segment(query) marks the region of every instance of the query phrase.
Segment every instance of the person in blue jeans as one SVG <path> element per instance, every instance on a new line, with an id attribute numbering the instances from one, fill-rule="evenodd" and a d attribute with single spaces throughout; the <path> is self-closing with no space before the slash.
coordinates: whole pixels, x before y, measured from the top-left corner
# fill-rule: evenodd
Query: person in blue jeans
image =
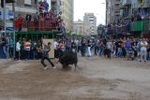
<path id="1" fill-rule="evenodd" d="M 118 57 L 122 57 L 122 41 L 120 41 L 122 40 L 118 41 L 117 51 L 117 55 Z"/>
<path id="2" fill-rule="evenodd" d="M 46 44 L 42 44 L 44 45 L 44 48 L 42 52 L 41 64 L 45 67 L 43 68 L 46 69 L 48 68 L 46 64 L 44 62 L 45 60 L 49 61 L 49 62 L 54 69 L 56 68 L 52 61 L 51 61 L 49 57 L 49 53 L 51 49 L 51 47 L 50 49 L 51 43 L 49 41 L 47 45 Z"/>
<path id="3" fill-rule="evenodd" d="M 2 33 L 1 37 L 2 43 L 1 44 L 2 52 L 2 56 L 3 58 L 7 58 L 6 43 L 6 39 L 4 35 Z"/>
<path id="4" fill-rule="evenodd" d="M 147 49 L 147 60 L 150 61 L 150 44 Z"/>
<path id="5" fill-rule="evenodd" d="M 146 40 L 145 39 L 144 37 L 140 43 L 140 48 L 141 46 L 140 51 L 140 62 L 142 62 L 142 59 L 145 63 L 147 60 L 147 48 L 148 44 Z"/>

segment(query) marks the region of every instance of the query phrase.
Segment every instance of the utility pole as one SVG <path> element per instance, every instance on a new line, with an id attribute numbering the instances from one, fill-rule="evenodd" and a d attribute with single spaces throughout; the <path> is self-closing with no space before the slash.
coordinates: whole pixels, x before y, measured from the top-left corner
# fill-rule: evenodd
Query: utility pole
<path id="1" fill-rule="evenodd" d="M 12 4 L 12 8 L 13 16 L 13 32 L 14 30 L 13 35 L 13 56 L 15 59 L 15 50 L 16 52 L 15 48 L 15 44 L 16 40 L 15 35 L 15 0 Z"/>
<path id="2" fill-rule="evenodd" d="M 12 11 L 14 15 L 13 16 L 13 26 L 15 29 L 15 16 L 16 18 L 15 13 L 15 2 L 13 2 L 12 5 Z"/>
<path id="3" fill-rule="evenodd" d="M 6 34 L 6 0 L 3 0 L 3 7 L 4 5 L 3 10 L 3 18 L 4 28 L 5 36 Z"/>

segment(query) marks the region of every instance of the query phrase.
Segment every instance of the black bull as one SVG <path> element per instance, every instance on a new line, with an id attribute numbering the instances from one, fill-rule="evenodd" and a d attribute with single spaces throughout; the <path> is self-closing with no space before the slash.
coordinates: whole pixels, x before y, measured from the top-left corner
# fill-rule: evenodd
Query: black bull
<path id="1" fill-rule="evenodd" d="M 64 51 L 59 57 L 59 61 L 62 65 L 63 68 L 69 67 L 69 65 L 73 65 L 74 63 L 75 69 L 76 69 L 78 61 L 77 53 L 70 51 Z"/>

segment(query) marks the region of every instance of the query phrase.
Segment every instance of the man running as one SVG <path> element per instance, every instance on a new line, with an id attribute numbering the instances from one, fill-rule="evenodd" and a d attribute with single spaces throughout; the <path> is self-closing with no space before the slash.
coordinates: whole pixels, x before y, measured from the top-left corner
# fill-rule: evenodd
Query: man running
<path id="1" fill-rule="evenodd" d="M 45 59 L 48 60 L 51 65 L 54 69 L 56 68 L 52 62 L 49 57 L 49 51 L 51 50 L 50 45 L 51 47 L 51 43 L 49 41 L 47 45 L 44 44 L 44 48 L 42 54 L 41 64 L 45 67 L 43 68 L 46 69 L 48 68 L 46 64 L 44 62 Z"/>

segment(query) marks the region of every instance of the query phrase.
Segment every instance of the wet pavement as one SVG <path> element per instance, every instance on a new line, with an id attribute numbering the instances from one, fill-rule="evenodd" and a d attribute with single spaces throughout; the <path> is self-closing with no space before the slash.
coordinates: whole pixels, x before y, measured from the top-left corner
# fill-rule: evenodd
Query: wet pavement
<path id="1" fill-rule="evenodd" d="M 113 58 L 112 60 L 108 59 L 96 57 L 84 57 L 86 58 L 79 57 L 79 61 L 78 65 L 79 67 L 75 72 L 75 67 L 71 65 L 71 68 L 67 70 L 62 69 L 60 64 L 56 64 L 57 69 L 53 69 L 50 65 L 48 70 L 44 70 L 39 60 L 24 61 L 20 61 L 4 60 L 0 59 L 0 100 L 150 100 L 150 62 L 145 63 L 136 61 L 127 61 L 124 59 Z M 53 61 L 55 64 L 56 62 L 54 59 Z"/>

